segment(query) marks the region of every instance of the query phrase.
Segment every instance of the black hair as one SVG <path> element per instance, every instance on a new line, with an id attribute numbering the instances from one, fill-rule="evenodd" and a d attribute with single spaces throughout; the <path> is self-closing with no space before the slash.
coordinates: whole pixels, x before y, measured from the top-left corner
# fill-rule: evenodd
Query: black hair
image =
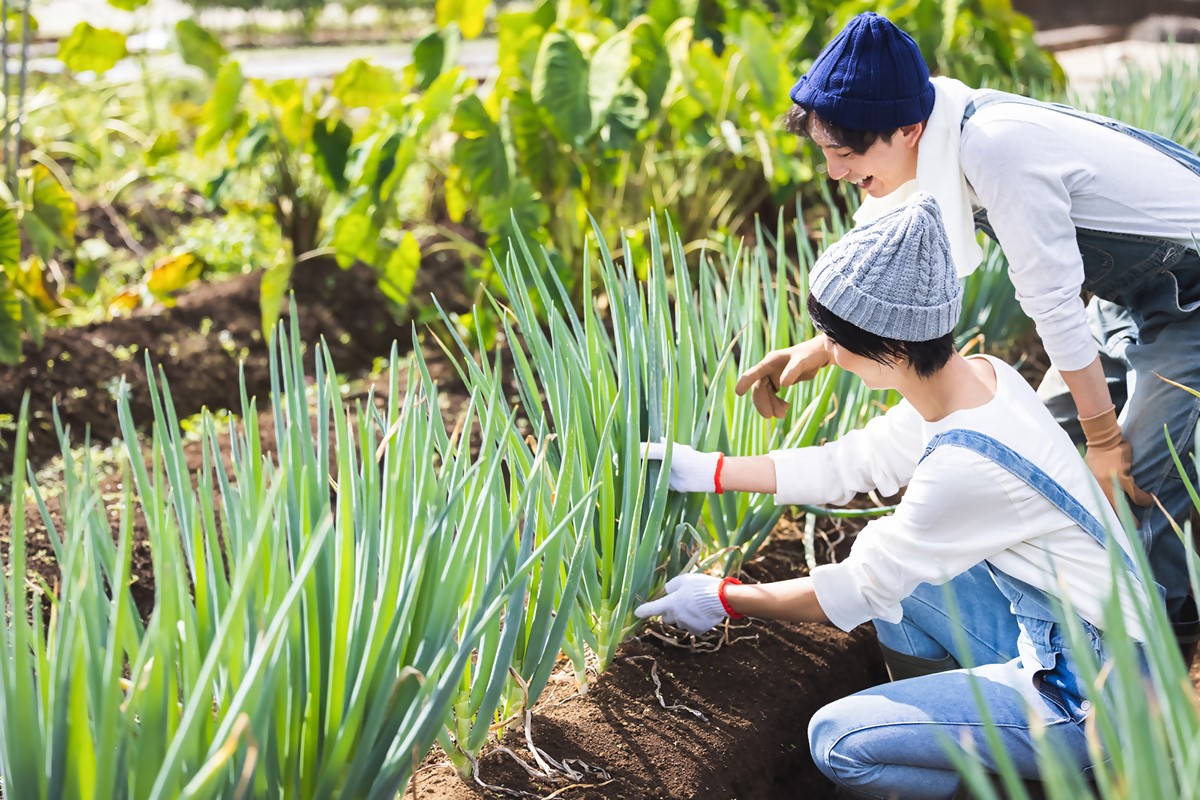
<path id="1" fill-rule="evenodd" d="M 811 139 L 811 129 L 814 123 L 820 126 L 821 130 L 826 133 L 836 147 L 845 147 L 860 155 L 864 153 L 879 140 L 889 143 L 899 128 L 895 128 L 887 131 L 867 131 L 844 128 L 819 117 L 813 110 L 800 105 L 793 105 L 783 118 L 783 127 L 788 132 Z"/>
<path id="2" fill-rule="evenodd" d="M 885 366 L 891 366 L 900 361 L 907 361 L 919 377 L 926 378 L 931 376 L 947 364 L 955 351 L 952 332 L 928 341 L 911 341 L 892 339 L 868 332 L 841 318 L 824 306 L 810 293 L 807 302 L 809 315 L 815 327 L 825 334 L 837 345 L 854 354 Z"/>

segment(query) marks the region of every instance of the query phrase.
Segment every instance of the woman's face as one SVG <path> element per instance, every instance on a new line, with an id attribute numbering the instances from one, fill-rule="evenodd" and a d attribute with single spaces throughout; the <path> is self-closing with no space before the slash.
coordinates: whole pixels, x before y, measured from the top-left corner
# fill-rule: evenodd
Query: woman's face
<path id="1" fill-rule="evenodd" d="M 856 376 L 871 389 L 888 389 L 895 388 L 894 374 L 895 368 L 855 354 L 839 345 L 830 337 L 826 335 L 825 346 L 833 361 L 840 367 Z"/>

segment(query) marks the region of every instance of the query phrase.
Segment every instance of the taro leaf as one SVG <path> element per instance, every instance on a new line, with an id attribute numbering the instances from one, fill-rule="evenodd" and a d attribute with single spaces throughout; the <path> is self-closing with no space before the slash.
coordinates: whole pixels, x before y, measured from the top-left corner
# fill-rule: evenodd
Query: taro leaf
<path id="1" fill-rule="evenodd" d="M 509 127 L 516 152 L 520 161 L 520 170 L 535 186 L 545 188 L 563 184 L 568 181 L 572 165 L 569 158 L 561 152 L 561 147 L 546 123 L 544 110 L 535 103 L 527 90 L 521 89 L 513 92 L 508 101 L 508 111 Z"/>
<path id="2" fill-rule="evenodd" d="M 464 76 L 461 70 L 456 70 L 438 76 L 415 104 L 414 109 L 419 114 L 418 123 L 418 136 L 425 136 L 435 124 L 439 123 L 459 101 L 464 85 Z"/>
<path id="3" fill-rule="evenodd" d="M 23 219 L 26 232 L 36 253 L 44 260 L 49 260 L 58 248 L 73 249 L 77 215 L 76 205 L 70 194 L 44 165 L 36 164 L 30 178 L 29 191 L 30 207 Z"/>
<path id="4" fill-rule="evenodd" d="M 509 184 L 509 167 L 507 155 L 498 125 L 490 116 L 477 95 L 472 94 L 467 96 L 457 107 L 451 125 L 451 131 L 459 135 L 453 146 L 452 162 L 460 171 L 471 193 L 478 196 L 499 196 L 507 191 Z"/>
<path id="5" fill-rule="evenodd" d="M 607 119 L 607 133 L 606 140 L 609 147 L 614 150 L 623 151 L 631 149 L 637 143 L 639 134 L 649 115 L 644 93 L 630 82 L 627 82 L 621 93 L 617 95 Z"/>
<path id="6" fill-rule="evenodd" d="M 58 57 L 72 72 L 94 71 L 99 74 L 106 72 L 127 55 L 126 38 L 121 32 L 108 29 L 96 28 L 86 22 L 80 22 L 66 38 L 59 42 Z"/>
<path id="7" fill-rule="evenodd" d="M 746 12 L 741 18 L 739 45 L 750 67 L 753 77 L 749 84 L 767 104 L 776 104 L 782 92 L 781 73 L 786 76 L 783 65 L 787 62 L 784 56 L 776 50 L 777 38 L 757 14 Z"/>
<path id="8" fill-rule="evenodd" d="M 43 346 L 45 326 L 44 316 L 38 312 L 28 297 L 20 296 L 21 315 L 24 331 L 36 349 Z"/>
<path id="9" fill-rule="evenodd" d="M 32 320 L 33 316 L 47 314 L 62 308 L 63 304 L 51 291 L 45 281 L 46 268 L 42 260 L 35 255 L 31 257 L 14 269 L 9 271 L 9 276 L 15 289 L 29 301 L 31 314 L 24 315 L 27 321 Z"/>
<path id="10" fill-rule="evenodd" d="M 527 84 L 532 78 L 539 45 L 547 27 L 538 23 L 534 14 L 529 12 L 506 11 L 497 18 L 498 45 L 497 50 L 497 66 L 502 76 L 509 77 L 520 77 L 523 84 Z M 553 24 L 553 13 L 548 24 Z"/>
<path id="11" fill-rule="evenodd" d="M 0 269 L 16 266 L 20 260 L 20 238 L 15 214 L 10 207 L 0 205 Z"/>
<path id="12" fill-rule="evenodd" d="M 150 0 L 108 0 L 109 5 L 120 10 L 131 12 L 146 5 Z"/>
<path id="13" fill-rule="evenodd" d="M 606 118 L 630 70 L 632 45 L 630 35 L 623 31 L 603 42 L 593 53 L 589 71 L 588 92 L 590 104 L 591 126 L 587 136 L 594 134 Z"/>
<path id="14" fill-rule="evenodd" d="M 360 260 L 369 264 L 373 263 L 376 253 L 378 230 L 370 216 L 370 198 L 364 195 L 355 199 L 353 203 L 342 207 L 346 210 L 334 217 L 331 226 L 331 244 L 337 262 L 342 269 L 347 269 L 356 261 Z"/>
<path id="15" fill-rule="evenodd" d="M 113 315 L 117 315 L 135 310 L 141 305 L 141 296 L 138 288 L 126 288 L 119 293 L 109 302 L 108 309 L 109 313 Z"/>
<path id="16" fill-rule="evenodd" d="M 196 140 L 196 149 L 199 154 L 204 155 L 211 151 L 238 121 L 239 100 L 244 81 L 239 64 L 234 61 L 227 61 L 219 68 L 212 91 L 201 112 L 202 128 Z"/>
<path id="17" fill-rule="evenodd" d="M 400 242 L 388 259 L 379 278 L 379 284 L 382 294 L 402 309 L 406 309 L 410 303 L 413 289 L 421 261 L 421 253 L 419 244 L 414 236 L 409 232 L 405 232 Z"/>
<path id="18" fill-rule="evenodd" d="M 485 196 L 480 203 L 479 210 L 482 227 L 492 235 L 495 240 L 505 248 L 509 245 L 509 239 L 515 239 L 519 235 L 518 231 L 534 231 L 543 228 L 550 219 L 550 210 L 540 199 L 530 182 L 522 177 L 513 181 L 508 192 L 497 196 Z M 514 216 L 517 228 L 513 227 Z"/>
<path id="19" fill-rule="evenodd" d="M 156 262 L 146 278 L 146 287 L 155 298 L 164 299 L 187 287 L 201 277 L 205 266 L 204 262 L 193 253 L 186 252 L 163 258 Z"/>
<path id="20" fill-rule="evenodd" d="M 269 143 L 273 129 L 272 123 L 268 121 L 260 121 L 250 130 L 238 145 L 235 154 L 235 162 L 237 167 L 245 167 L 253 164 L 262 153 Z"/>
<path id="21" fill-rule="evenodd" d="M 363 59 L 356 59 L 349 64 L 344 71 L 335 78 L 332 93 L 338 100 L 348 107 L 366 107 L 373 108 L 381 106 L 394 95 L 397 90 L 394 73 L 386 68 L 373 65 Z"/>
<path id="22" fill-rule="evenodd" d="M 21 351 L 22 307 L 20 301 L 10 285 L 6 276 L 0 272 L 0 363 L 15 364 L 20 360 Z"/>
<path id="23" fill-rule="evenodd" d="M 436 22 L 439 28 L 445 28 L 453 22 L 457 22 L 459 28 L 466 39 L 473 39 L 480 35 L 484 27 L 487 8 L 490 4 L 490 0 L 437 0 L 436 7 Z"/>
<path id="24" fill-rule="evenodd" d="M 552 130 L 562 143 L 579 145 L 592 130 L 591 105 L 589 94 L 589 67 L 581 50 L 571 34 L 559 31 L 548 34 L 543 40 L 537 59 L 532 82 L 532 94 L 535 102 L 548 112 Z"/>
<path id="25" fill-rule="evenodd" d="M 227 54 L 226 50 L 214 36 L 192 20 L 185 19 L 178 22 L 175 27 L 175 44 L 184 62 L 200 69 L 211 78 L 215 78 Z"/>
<path id="26" fill-rule="evenodd" d="M 426 91 L 439 76 L 457 62 L 458 36 L 452 31 L 433 30 L 414 45 L 412 56 L 413 60 L 409 68 L 415 88 L 421 92 Z"/>
<path id="27" fill-rule="evenodd" d="M 283 302 L 290 286 L 294 263 L 291 259 L 283 259 L 266 270 L 260 285 L 260 311 L 264 334 L 269 342 L 281 315 Z"/>
<path id="28" fill-rule="evenodd" d="M 694 14 L 694 10 L 687 13 L 679 0 L 649 0 L 645 7 L 645 13 L 661 30 L 665 30 L 676 20 L 689 14 Z"/>
<path id="29" fill-rule="evenodd" d="M 649 113 L 655 116 L 659 113 L 665 92 L 670 81 L 672 70 L 670 55 L 663 43 L 663 37 L 653 25 L 646 23 L 636 23 L 629 28 L 632 41 L 631 60 L 632 65 L 631 72 L 632 79 L 645 95 Z"/>
<path id="30" fill-rule="evenodd" d="M 318 119 L 313 122 L 312 136 L 314 145 L 314 162 L 318 172 L 326 179 L 331 187 L 341 194 L 348 190 L 348 181 L 346 177 L 346 168 L 353 136 L 351 128 L 342 120 Z"/>

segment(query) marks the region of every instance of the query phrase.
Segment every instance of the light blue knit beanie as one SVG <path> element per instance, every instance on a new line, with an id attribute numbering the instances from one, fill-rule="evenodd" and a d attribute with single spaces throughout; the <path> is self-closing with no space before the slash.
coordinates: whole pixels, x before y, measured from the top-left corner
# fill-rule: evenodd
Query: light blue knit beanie
<path id="1" fill-rule="evenodd" d="M 962 295 L 938 205 L 932 195 L 922 192 L 913 196 L 909 201 L 867 224 L 849 231 L 822 254 L 814 266 L 809 285 L 816 300 L 838 317 L 866 331 L 890 339 L 915 342 L 932 340 L 952 331 L 960 315 Z"/>

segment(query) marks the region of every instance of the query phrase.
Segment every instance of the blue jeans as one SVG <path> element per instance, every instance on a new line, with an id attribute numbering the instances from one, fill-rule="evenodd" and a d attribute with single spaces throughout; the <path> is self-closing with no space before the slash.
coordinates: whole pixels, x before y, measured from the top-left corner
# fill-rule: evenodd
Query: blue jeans
<path id="1" fill-rule="evenodd" d="M 944 748 L 967 737 L 986 768 L 997 771 L 983 723 L 983 712 L 970 684 L 973 680 L 998 731 L 1004 748 L 1023 778 L 1035 778 L 1038 773 L 1030 721 L 1031 706 L 1036 712 L 1038 723 L 1065 758 L 1085 769 L 1090 764 L 1082 722 L 1089 708 L 1081 698 L 1065 695 L 1044 683 L 1034 691 L 1029 674 L 1020 670 L 1016 644 L 1020 631 L 1008 600 L 983 563 L 942 586 L 922 584 L 903 602 L 904 616 L 900 623 L 874 622 L 881 644 L 899 652 L 933 660 L 952 655 L 960 664 L 974 667 L 885 684 L 830 703 L 815 715 L 809 726 L 810 749 L 817 767 L 832 781 L 871 797 L 950 798 L 961 780 Z M 946 591 L 952 592 L 955 610 L 949 612 Z"/>
<path id="2" fill-rule="evenodd" d="M 1038 718 L 1036 725 L 1066 763 L 1077 763 L 1081 771 L 1090 764 L 1083 721 L 1090 706 L 1065 700 L 1051 688 L 1034 689 L 1016 660 L 1001 664 L 991 664 L 971 670 L 955 670 L 881 685 L 831 703 L 818 711 L 809 724 L 810 749 L 816 766 L 832 781 L 869 797 L 915 799 L 952 797 L 961 781 L 947 750 L 968 741 L 985 768 L 998 773 L 991 743 L 987 739 L 977 689 L 1007 755 L 1023 778 L 1035 778 L 1039 772 L 1030 721 L 1031 707 Z"/>

